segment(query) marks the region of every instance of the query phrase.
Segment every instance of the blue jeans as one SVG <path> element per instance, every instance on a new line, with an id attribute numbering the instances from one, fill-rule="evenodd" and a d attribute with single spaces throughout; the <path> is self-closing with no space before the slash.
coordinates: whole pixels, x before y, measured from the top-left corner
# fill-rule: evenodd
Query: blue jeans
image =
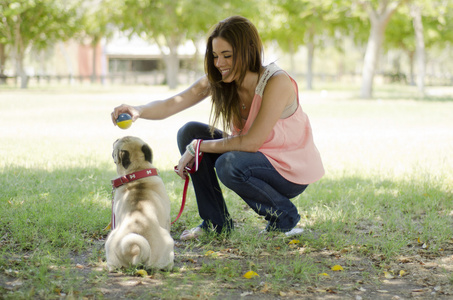
<path id="1" fill-rule="evenodd" d="M 232 151 L 221 154 L 211 153 L 205 153 L 197 172 L 191 175 L 197 202 L 199 214 L 203 221 L 201 225 L 202 229 L 208 229 L 212 226 L 219 234 L 223 231 L 228 232 L 233 229 L 233 223 L 224 200 L 218 179 L 227 187 L 237 194 L 258 214 L 264 216 L 268 223 L 266 230 L 286 232 L 295 227 L 300 219 L 297 209 L 290 199 L 295 197 L 302 193 L 308 185 L 301 185 L 290 182 L 280 175 L 264 155 L 260 152 L 251 153 L 251 152 Z M 196 122 L 189 122 L 180 129 L 177 137 L 179 149 L 182 155 L 186 149 L 186 145 L 194 139 L 201 139 L 205 140 L 222 138 L 222 132 L 218 130 L 211 136 L 208 125 Z"/>

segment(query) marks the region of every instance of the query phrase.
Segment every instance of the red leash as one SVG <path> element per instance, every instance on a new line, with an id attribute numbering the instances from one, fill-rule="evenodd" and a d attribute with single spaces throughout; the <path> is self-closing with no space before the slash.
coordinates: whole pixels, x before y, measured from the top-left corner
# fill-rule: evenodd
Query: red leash
<path id="1" fill-rule="evenodd" d="M 195 149 L 194 147 L 195 153 L 195 160 L 194 164 L 192 168 L 186 166 L 184 172 L 192 174 L 198 171 L 199 165 L 203 156 L 203 154 L 200 150 L 200 144 L 202 141 L 200 138 L 197 142 Z M 178 215 L 174 221 L 170 224 L 174 224 L 179 218 L 181 216 L 185 206 L 188 187 L 189 181 L 190 181 L 190 177 L 187 173 L 186 175 L 185 182 L 183 192 L 181 207 Z M 176 167 L 175 165 L 174 169 L 177 174 L 178 172 L 177 165 Z"/>

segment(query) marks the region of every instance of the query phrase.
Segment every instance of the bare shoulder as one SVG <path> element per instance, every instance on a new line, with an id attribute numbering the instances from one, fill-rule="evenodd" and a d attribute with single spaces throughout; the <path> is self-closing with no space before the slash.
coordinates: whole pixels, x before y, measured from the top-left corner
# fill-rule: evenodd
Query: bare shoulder
<path id="1" fill-rule="evenodd" d="M 294 94 L 294 90 L 292 82 L 290 78 L 287 73 L 282 70 L 280 70 L 273 74 L 270 78 L 267 83 L 264 92 L 265 95 L 268 94 L 284 96 L 285 95 L 289 96 Z"/>

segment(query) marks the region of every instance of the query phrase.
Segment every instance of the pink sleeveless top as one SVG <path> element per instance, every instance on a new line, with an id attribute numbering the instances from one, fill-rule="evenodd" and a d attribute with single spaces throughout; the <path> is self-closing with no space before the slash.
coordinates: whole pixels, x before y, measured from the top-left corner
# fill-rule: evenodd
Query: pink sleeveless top
<path id="1" fill-rule="evenodd" d="M 308 117 L 304 112 L 299 104 L 299 100 L 297 83 L 290 77 L 296 92 L 298 104 L 297 110 L 290 116 L 283 119 L 279 119 L 264 143 L 259 149 L 268 159 L 277 171 L 286 179 L 297 184 L 310 184 L 320 179 L 324 174 L 324 169 L 320 155 L 314 143 L 310 122 Z M 277 72 L 281 70 L 276 64 L 270 64 L 266 68 L 257 86 L 248 118 L 242 131 L 233 127 L 233 135 L 246 134 L 250 128 L 259 112 L 261 106 L 263 93 L 268 80 Z"/>

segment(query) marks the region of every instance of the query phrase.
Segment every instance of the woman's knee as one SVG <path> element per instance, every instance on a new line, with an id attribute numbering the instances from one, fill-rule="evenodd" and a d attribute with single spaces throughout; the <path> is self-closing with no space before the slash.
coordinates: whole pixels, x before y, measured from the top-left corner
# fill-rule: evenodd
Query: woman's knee
<path id="1" fill-rule="evenodd" d="M 233 151 L 234 152 L 227 152 L 221 155 L 217 160 L 215 164 L 217 175 L 220 180 L 225 186 L 230 187 L 232 182 L 236 182 L 241 175 L 240 175 L 242 168 L 237 162 L 237 152 Z"/>
<path id="2" fill-rule="evenodd" d="M 204 124 L 192 121 L 191 121 L 182 126 L 178 131 L 177 136 L 177 141 L 180 151 L 185 151 L 185 147 L 194 139 L 195 139 L 197 135 L 203 128 Z"/>

